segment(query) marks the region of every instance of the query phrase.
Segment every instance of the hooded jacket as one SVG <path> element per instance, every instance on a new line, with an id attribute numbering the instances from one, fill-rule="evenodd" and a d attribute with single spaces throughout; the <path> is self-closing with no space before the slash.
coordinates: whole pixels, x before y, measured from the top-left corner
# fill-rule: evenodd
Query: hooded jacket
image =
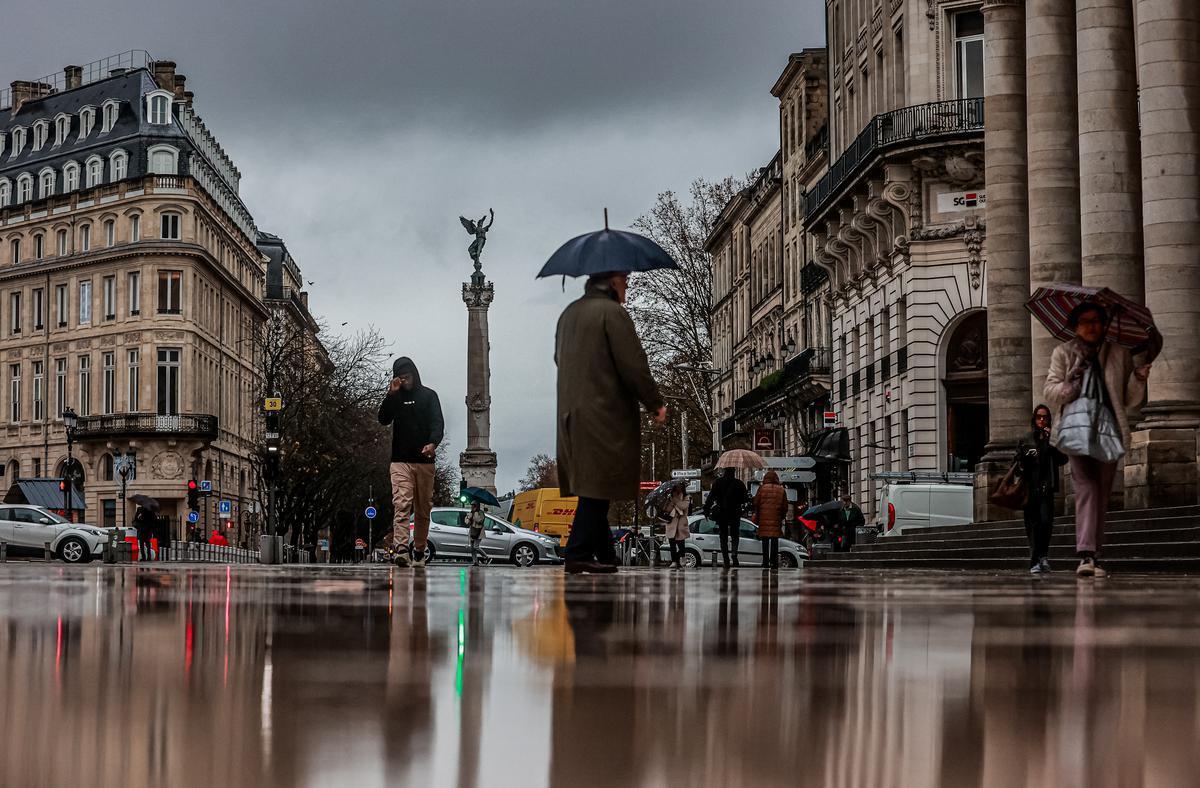
<path id="1" fill-rule="evenodd" d="M 782 536 L 782 527 L 789 505 L 785 488 L 780 484 L 778 474 L 773 470 L 769 470 L 765 475 L 761 485 L 753 500 L 754 521 L 758 526 L 758 537 L 763 538 L 777 538 Z"/>
<path id="2" fill-rule="evenodd" d="M 413 388 L 407 391 L 402 389 L 393 394 L 386 395 L 380 407 L 378 417 L 382 425 L 392 424 L 392 439 L 391 462 L 432 464 L 435 459 L 421 454 L 422 448 L 428 444 L 439 445 L 444 438 L 444 420 L 437 392 L 422 385 L 419 372 L 413 362 L 408 357 L 401 357 L 393 364 L 393 378 L 410 372 L 414 378 Z"/>

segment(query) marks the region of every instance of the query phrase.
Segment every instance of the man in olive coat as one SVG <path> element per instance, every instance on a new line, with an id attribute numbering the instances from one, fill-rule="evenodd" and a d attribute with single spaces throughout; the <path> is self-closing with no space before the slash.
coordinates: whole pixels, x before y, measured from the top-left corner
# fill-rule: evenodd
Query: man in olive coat
<path id="1" fill-rule="evenodd" d="M 640 478 L 640 402 L 660 424 L 666 421 L 667 409 L 653 377 L 632 320 L 623 305 L 628 284 L 628 273 L 615 272 L 590 277 L 583 297 L 570 304 L 559 319 L 556 336 L 557 392 L 557 460 L 561 495 L 580 497 L 565 552 L 566 572 L 616 572 L 616 557 L 608 524 L 608 511 L 611 500 L 631 500 L 637 497 Z"/>

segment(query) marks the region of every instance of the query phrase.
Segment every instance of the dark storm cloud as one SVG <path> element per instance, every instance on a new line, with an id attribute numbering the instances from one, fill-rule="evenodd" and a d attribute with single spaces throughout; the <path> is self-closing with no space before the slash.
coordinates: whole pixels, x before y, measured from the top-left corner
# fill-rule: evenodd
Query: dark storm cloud
<path id="1" fill-rule="evenodd" d="M 501 458 L 499 487 L 511 488 L 534 452 L 553 451 L 553 327 L 559 311 L 579 291 L 579 283 L 535 282 L 531 278 L 547 255 L 566 238 L 599 225 L 602 207 L 609 206 L 615 227 L 631 223 L 665 189 L 683 190 L 693 178 L 742 174 L 768 161 L 776 144 L 777 109 L 768 91 L 792 51 L 821 43 L 823 3 L 818 0 L 719 2 L 715 0 L 444 2 L 203 2 L 118 0 L 91 6 L 50 0 L 6 7 L 6 29 L 26 31 L 0 48 L 0 82 L 35 77 L 133 47 L 175 60 L 196 95 L 196 107 L 243 172 L 242 194 L 261 228 L 283 235 L 312 285 L 311 304 L 333 327 L 376 325 L 394 342 L 394 352 L 418 356 L 424 377 L 440 389 L 454 456 L 464 443 L 465 319 L 459 285 L 471 269 L 458 214 L 476 215 L 493 206 L 498 216 L 483 260 L 498 292 L 492 308 L 493 446 Z"/>

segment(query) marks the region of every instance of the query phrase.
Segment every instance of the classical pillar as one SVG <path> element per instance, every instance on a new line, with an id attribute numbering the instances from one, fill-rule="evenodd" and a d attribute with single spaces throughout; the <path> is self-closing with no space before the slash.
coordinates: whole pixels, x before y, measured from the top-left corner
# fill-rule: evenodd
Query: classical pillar
<path id="1" fill-rule="evenodd" d="M 997 509 L 988 500 L 988 493 L 1008 468 L 1016 442 L 1028 428 L 1031 405 L 1031 325 L 1024 304 L 1029 294 L 1029 239 L 1027 178 L 1025 0 L 985 0 L 985 176 L 987 192 L 987 252 L 986 285 L 988 336 L 989 443 L 975 475 L 975 513 L 977 521 L 1012 516 L 1010 511 Z"/>
<path id="2" fill-rule="evenodd" d="M 1200 503 L 1200 486 L 1197 475 L 1197 428 L 1200 423 L 1200 273 L 1200 9 L 1195 0 L 1137 0 L 1137 62 L 1140 96 L 1142 196 L 1143 204 L 1146 301 L 1164 338 L 1163 352 L 1153 364 L 1143 421 L 1134 434 L 1126 464 L 1127 505 L 1133 508 Z"/>
<path id="3" fill-rule="evenodd" d="M 1106 286 L 1138 302 L 1143 300 L 1141 173 L 1138 133 L 1137 86 L 1135 64 L 1131 0 L 1078 0 L 1076 15 L 1078 79 L 1079 163 L 1081 202 L 1082 283 L 1091 286 Z"/>
<path id="4" fill-rule="evenodd" d="M 1056 282 L 1077 283 L 1081 282 L 1080 249 L 1081 238 L 1080 217 L 1078 116 L 1073 98 L 1077 92 L 1076 69 L 1076 25 L 1075 0 L 1027 0 L 1026 43 L 1028 123 L 1028 170 L 1033 174 L 1028 183 L 1030 289 Z M 1051 352 L 1059 342 L 1032 316 L 1032 397 L 1035 402 L 1043 401 L 1043 390 Z"/>
<path id="5" fill-rule="evenodd" d="M 467 438 L 466 449 L 460 456 L 460 472 L 467 486 L 479 487 L 495 494 L 496 455 L 490 448 L 490 349 L 488 311 L 494 296 L 493 285 L 478 268 L 469 282 L 463 284 L 463 299 L 468 311 L 467 372 Z"/>

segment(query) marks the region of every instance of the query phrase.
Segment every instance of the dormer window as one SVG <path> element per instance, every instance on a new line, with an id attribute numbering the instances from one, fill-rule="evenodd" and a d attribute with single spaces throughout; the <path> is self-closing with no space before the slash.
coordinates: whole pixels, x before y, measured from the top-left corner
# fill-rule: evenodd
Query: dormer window
<path id="1" fill-rule="evenodd" d="M 113 151 L 109 158 L 110 168 L 110 175 L 109 182 L 116 182 L 126 178 L 128 169 L 128 155 L 124 150 Z"/>
<path id="2" fill-rule="evenodd" d="M 148 94 L 146 98 L 147 104 L 147 112 L 149 123 L 153 125 L 168 125 L 171 121 L 171 102 L 174 94 L 166 91 L 155 91 Z"/>
<path id="3" fill-rule="evenodd" d="M 108 100 L 102 106 L 102 133 L 106 133 L 110 131 L 114 128 L 118 118 L 119 110 L 119 102 L 115 100 Z"/>
<path id="4" fill-rule="evenodd" d="M 70 132 L 71 120 L 70 116 L 64 113 L 55 117 L 55 138 L 54 147 L 58 147 L 65 143 Z"/>
<path id="5" fill-rule="evenodd" d="M 39 120 L 33 124 L 32 151 L 40 151 L 48 140 L 49 122 L 45 120 Z"/>
<path id="6" fill-rule="evenodd" d="M 11 182 L 6 178 L 0 179 L 0 209 L 9 206 L 11 202 Z"/>
<path id="7" fill-rule="evenodd" d="M 21 154 L 25 145 L 26 131 L 23 127 L 15 127 L 12 132 L 12 152 L 9 158 L 15 158 Z"/>
<path id="8" fill-rule="evenodd" d="M 87 138 L 93 130 L 95 124 L 96 108 L 88 106 L 81 109 L 79 113 L 80 121 L 80 127 L 79 140 Z"/>
<path id="9" fill-rule="evenodd" d="M 91 188 L 101 184 L 103 181 L 103 160 L 98 156 L 91 156 L 86 163 L 86 187 Z"/>
<path id="10" fill-rule="evenodd" d="M 64 182 L 63 193 L 69 193 L 76 191 L 79 187 L 80 166 L 77 162 L 69 161 L 63 167 Z"/>
<path id="11" fill-rule="evenodd" d="M 7 135 L 0 131 L 0 155 L 2 155 L 4 151 L 7 140 Z"/>
<path id="12" fill-rule="evenodd" d="M 33 192 L 33 176 L 28 173 L 22 173 L 17 180 L 17 204 L 24 203 L 32 200 Z"/>
<path id="13" fill-rule="evenodd" d="M 39 176 L 39 199 L 45 199 L 54 195 L 56 179 L 56 173 L 54 169 L 47 167 L 40 171 Z"/>
<path id="14" fill-rule="evenodd" d="M 149 147 L 148 152 L 149 171 L 154 174 L 167 175 L 176 175 L 178 171 L 178 149 L 169 145 L 162 144 Z"/>

